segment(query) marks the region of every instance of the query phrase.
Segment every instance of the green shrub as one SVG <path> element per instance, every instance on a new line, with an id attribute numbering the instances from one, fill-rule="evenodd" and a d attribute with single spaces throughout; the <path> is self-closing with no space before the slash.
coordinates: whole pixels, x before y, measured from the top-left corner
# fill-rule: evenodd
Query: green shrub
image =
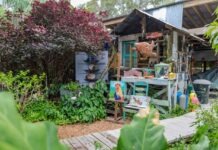
<path id="1" fill-rule="evenodd" d="M 216 103 L 213 103 L 210 109 L 204 110 L 200 110 L 197 114 L 197 122 L 196 120 L 195 125 L 197 125 L 197 132 L 194 137 L 193 140 L 194 142 L 198 142 L 199 141 L 201 136 L 204 135 L 208 136 L 208 137 L 210 141 L 210 147 L 212 147 L 216 149 L 218 149 L 218 102 L 214 102 Z"/>
<path id="2" fill-rule="evenodd" d="M 51 102 L 47 100 L 34 100 L 29 102 L 28 102 L 24 108 L 22 115 L 25 119 L 25 120 L 33 122 L 49 120 L 52 121 L 54 121 L 60 118 L 61 118 L 61 114 L 58 109 L 58 107 Z"/>
<path id="3" fill-rule="evenodd" d="M 104 103 L 105 98 L 104 96 L 104 92 L 106 92 L 107 88 L 105 83 L 101 81 L 98 81 L 93 87 L 85 86 L 84 86 L 79 89 L 80 93 L 78 94 L 76 100 L 72 100 L 70 97 L 66 97 L 62 99 L 60 110 L 66 117 L 67 118 L 71 119 L 71 121 L 76 122 L 91 122 L 104 118 L 106 115 L 106 111 Z"/>
<path id="4" fill-rule="evenodd" d="M 45 93 L 45 89 L 43 85 L 43 83 L 45 79 L 45 74 L 39 75 L 41 76 L 35 75 L 31 75 L 29 70 L 25 71 L 21 71 L 16 74 L 15 74 L 11 71 L 6 73 L 0 72 L 0 84 L 8 91 L 14 94 L 15 99 L 19 104 L 21 109 L 22 109 L 26 102 L 33 99 L 40 97 L 43 97 Z"/>
<path id="5" fill-rule="evenodd" d="M 66 97 L 70 98 L 78 95 L 78 93 L 80 89 L 80 87 L 78 83 L 74 82 L 70 82 L 70 83 L 63 85 L 60 87 L 60 93 L 62 100 L 64 98 L 65 100 Z"/>
<path id="6" fill-rule="evenodd" d="M 62 85 L 62 84 L 50 84 L 48 88 L 48 89 L 47 93 L 48 91 L 48 96 L 52 98 L 59 98 L 60 96 L 60 92 L 59 94 L 60 90 L 60 89 Z"/>
<path id="7" fill-rule="evenodd" d="M 62 98 L 60 102 L 58 103 L 54 103 L 50 101 L 43 99 L 33 100 L 28 102 L 25 106 L 22 112 L 21 112 L 23 117 L 28 121 L 34 122 L 47 120 L 55 122 L 57 124 L 69 124 L 76 123 L 91 122 L 104 118 L 106 115 L 105 103 L 104 100 L 105 100 L 104 93 L 107 89 L 106 84 L 100 81 L 98 81 L 92 88 L 88 86 L 84 86 L 79 89 L 80 93 L 74 96 L 78 97 L 75 100 L 68 96 Z"/>
<path id="8" fill-rule="evenodd" d="M 0 93 L 0 140 L 0 149 L 3 150 L 66 150 L 67 148 L 59 142 L 57 135 L 57 130 L 54 124 L 49 122 L 38 123 L 32 124 L 34 123 L 28 123 L 22 120 L 22 119 L 19 115 L 15 107 L 15 103 L 11 94 L 5 93 Z"/>
<path id="9" fill-rule="evenodd" d="M 71 82 L 63 86 L 62 87 L 62 88 L 70 91 L 75 91 L 79 89 L 79 84 L 75 82 Z"/>

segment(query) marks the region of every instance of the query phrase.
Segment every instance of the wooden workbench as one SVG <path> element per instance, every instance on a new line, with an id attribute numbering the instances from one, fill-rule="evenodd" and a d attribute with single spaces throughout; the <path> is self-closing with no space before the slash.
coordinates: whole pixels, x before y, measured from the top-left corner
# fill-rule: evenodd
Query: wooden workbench
<path id="1" fill-rule="evenodd" d="M 156 78 L 151 79 L 147 79 L 143 77 L 122 77 L 121 80 L 122 81 L 124 82 L 132 88 L 134 87 L 134 82 L 146 82 L 150 85 L 160 86 L 164 86 L 166 87 L 156 93 L 152 97 L 151 103 L 155 105 L 162 113 L 167 113 L 167 112 L 164 108 L 164 107 L 168 107 L 169 112 L 174 107 L 175 107 L 176 102 L 176 98 L 177 88 L 175 80 L 162 79 Z M 167 99 L 157 99 L 157 97 L 165 93 L 166 93 L 167 93 Z"/>

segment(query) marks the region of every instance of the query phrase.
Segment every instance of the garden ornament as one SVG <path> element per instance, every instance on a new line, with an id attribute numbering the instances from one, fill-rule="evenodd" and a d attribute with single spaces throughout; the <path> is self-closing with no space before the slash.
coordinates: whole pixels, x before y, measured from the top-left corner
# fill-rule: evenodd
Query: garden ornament
<path id="1" fill-rule="evenodd" d="M 193 97 L 191 100 L 192 104 L 200 105 L 200 103 L 197 97 Z"/>
<path id="2" fill-rule="evenodd" d="M 157 54 L 153 52 L 153 50 L 155 46 L 154 41 L 152 41 L 151 44 L 147 43 L 148 42 L 143 42 L 135 43 L 135 47 L 136 51 L 138 51 L 142 56 L 147 57 L 157 57 Z"/>

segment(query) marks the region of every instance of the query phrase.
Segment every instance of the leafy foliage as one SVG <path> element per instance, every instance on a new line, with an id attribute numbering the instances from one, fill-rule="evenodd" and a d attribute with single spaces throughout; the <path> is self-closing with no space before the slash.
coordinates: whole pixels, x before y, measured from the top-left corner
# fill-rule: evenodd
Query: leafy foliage
<path id="1" fill-rule="evenodd" d="M 54 123 L 60 122 L 61 118 L 63 118 L 63 117 L 59 111 L 58 107 L 53 103 L 47 100 L 41 99 L 37 100 L 31 101 L 25 106 L 23 113 L 22 111 L 22 115 L 25 119 L 25 120 L 33 122 L 43 121 L 47 121 L 45 120 L 56 122 Z"/>
<path id="2" fill-rule="evenodd" d="M 53 123 L 51 123 L 47 122 L 34 124 L 23 121 L 16 110 L 12 95 L 7 93 L 0 93 L 0 133 L 1 131 L 0 138 L 1 140 L 0 145 L 0 149 L 9 150 L 22 150 L 26 149 L 30 150 L 66 150 L 66 147 L 60 144 L 58 139 L 57 136 L 57 132 L 56 128 Z"/>
<path id="3" fill-rule="evenodd" d="M 179 105 L 175 105 L 177 106 L 171 110 L 172 111 L 166 114 L 160 114 L 160 118 L 161 120 L 164 119 L 171 118 L 175 117 L 180 116 L 188 112 L 187 110 L 183 110 Z"/>
<path id="4" fill-rule="evenodd" d="M 43 83 L 45 79 L 45 74 L 39 75 L 30 75 L 30 71 L 26 70 L 28 71 L 21 71 L 16 74 L 15 74 L 11 71 L 6 73 L 0 72 L 0 84 L 8 91 L 14 94 L 15 99 L 16 99 L 21 107 L 23 107 L 27 101 L 32 100 L 38 97 L 43 97 L 44 95 L 45 89 L 43 85 Z"/>
<path id="5" fill-rule="evenodd" d="M 212 44 L 212 47 L 215 51 L 216 52 L 218 53 L 218 6 L 217 9 L 215 11 L 216 18 L 208 27 L 206 33 L 205 32 L 206 37 L 210 39 L 210 43 Z"/>
<path id="6" fill-rule="evenodd" d="M 5 10 L 1 5 L 0 7 L 0 17 L 3 17 L 5 14 Z"/>
<path id="7" fill-rule="evenodd" d="M 62 88 L 67 90 L 72 91 L 78 90 L 79 86 L 79 84 L 74 82 L 71 82 L 63 86 L 62 87 Z"/>
<path id="8" fill-rule="evenodd" d="M 210 142 L 207 136 L 202 135 L 200 138 L 199 143 L 192 145 L 191 148 L 193 150 L 204 150 L 209 149 L 209 144 Z"/>
<path id="9" fill-rule="evenodd" d="M 199 138 L 203 135 L 204 135 L 208 136 L 210 143 L 210 148 L 218 149 L 218 104 L 216 101 L 209 110 L 203 110 L 199 112 L 198 111 L 197 117 L 197 121 L 195 123 L 197 126 L 197 132 L 193 139 L 193 141 L 195 141 L 197 142 L 201 140 Z"/>
<path id="10" fill-rule="evenodd" d="M 158 6 L 162 4 L 166 4 L 168 3 L 175 2 L 175 0 L 163 0 L 165 1 L 157 0 L 92 0 L 81 6 L 92 12 L 99 12 L 100 15 L 102 11 L 107 13 L 109 17 L 113 17 L 130 13 L 132 10 L 136 8 L 144 10 L 145 9 L 149 6 Z"/>
<path id="11" fill-rule="evenodd" d="M 121 130 L 121 134 L 119 138 L 118 143 L 117 150 L 124 150 L 122 149 L 129 150 L 162 150 L 167 148 L 167 142 L 163 134 L 164 130 L 163 126 L 158 125 L 159 119 L 159 115 L 157 111 L 153 110 L 145 109 L 147 110 L 140 110 L 139 114 L 135 115 L 130 125 L 125 125 Z"/>
<path id="12" fill-rule="evenodd" d="M 193 143 L 193 142 L 182 140 L 178 142 L 171 145 L 170 146 L 168 149 L 171 150 L 208 150 L 209 148 L 210 141 L 209 140 L 207 136 L 203 135 L 198 139 L 200 139 L 198 143 L 196 144 Z"/>
<path id="13" fill-rule="evenodd" d="M 28 12 L 31 10 L 31 6 L 34 0 L 3 0 L 3 4 L 10 8 L 15 12 L 19 11 Z M 44 2 L 47 0 L 40 0 L 40 2 Z"/>
<path id="14" fill-rule="evenodd" d="M 197 121 L 193 124 L 197 125 L 197 131 L 195 135 L 190 139 L 188 141 L 184 141 L 176 143 L 170 146 L 170 150 L 182 150 L 186 149 L 195 150 L 214 150 L 218 149 L 218 120 L 217 116 L 218 112 L 218 103 L 216 102 L 215 102 L 210 109 L 202 110 L 201 109 L 198 113 L 197 111 Z"/>
<path id="15" fill-rule="evenodd" d="M 95 86 L 91 88 L 87 86 L 81 87 L 77 90 L 81 90 L 81 93 L 73 93 L 78 98 L 75 100 L 68 96 L 62 98 L 60 102 L 54 103 L 47 100 L 41 99 L 28 102 L 24 108 L 22 115 L 25 119 L 25 120 L 33 122 L 48 120 L 55 122 L 57 124 L 66 124 L 82 122 L 91 122 L 104 118 L 106 115 L 106 110 L 104 106 L 104 93 L 106 90 L 106 86 L 104 82 L 98 81 L 95 85 Z"/>
<path id="16" fill-rule="evenodd" d="M 52 100 L 56 98 L 58 98 L 59 100 L 60 94 L 60 89 L 62 85 L 61 83 L 57 84 L 50 84 L 48 89 L 47 92 L 50 100 L 51 98 Z"/>
<path id="17" fill-rule="evenodd" d="M 21 21 L 16 27 L 12 22 L 13 17 L 8 14 L 7 16 L 8 20 L 0 19 L 0 67 L 2 71 L 13 70 L 11 71 L 28 69 L 32 72 L 38 74 L 45 72 L 47 75 L 48 83 L 54 83 L 54 84 L 67 82 L 67 77 L 72 73 L 73 63 L 72 59 L 76 51 L 85 51 L 89 53 L 96 53 L 103 48 L 103 43 L 110 40 L 109 35 L 105 30 L 101 20 L 97 18 L 94 14 L 81 9 L 72 8 L 69 1 L 63 0 L 57 1 L 53 0 L 49 0 L 44 3 L 40 3 L 39 1 L 34 1 L 29 15 L 23 17 L 23 15 L 19 16 Z"/>
<path id="18" fill-rule="evenodd" d="M 104 96 L 104 92 L 106 92 L 107 88 L 104 82 L 100 81 L 99 81 L 94 85 L 95 86 L 91 88 L 87 86 L 81 87 L 80 90 L 81 93 L 78 95 L 76 100 L 72 100 L 71 98 L 67 97 L 62 100 L 61 107 L 61 112 L 67 117 L 65 118 L 70 118 L 73 120 L 71 121 L 80 122 L 92 122 L 99 119 L 104 118 L 106 115 L 106 110 L 104 104 L 105 97 Z"/>

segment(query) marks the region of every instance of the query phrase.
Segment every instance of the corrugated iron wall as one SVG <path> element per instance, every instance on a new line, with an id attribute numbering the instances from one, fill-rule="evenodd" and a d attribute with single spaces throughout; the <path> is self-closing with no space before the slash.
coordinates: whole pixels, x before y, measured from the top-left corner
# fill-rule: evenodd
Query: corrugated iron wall
<path id="1" fill-rule="evenodd" d="M 182 3 L 180 4 L 174 5 L 166 7 L 161 8 L 154 10 L 148 10 L 147 12 L 155 17 L 168 23 L 176 27 L 181 28 L 182 28 L 182 24 L 183 12 L 183 5 Z"/>

